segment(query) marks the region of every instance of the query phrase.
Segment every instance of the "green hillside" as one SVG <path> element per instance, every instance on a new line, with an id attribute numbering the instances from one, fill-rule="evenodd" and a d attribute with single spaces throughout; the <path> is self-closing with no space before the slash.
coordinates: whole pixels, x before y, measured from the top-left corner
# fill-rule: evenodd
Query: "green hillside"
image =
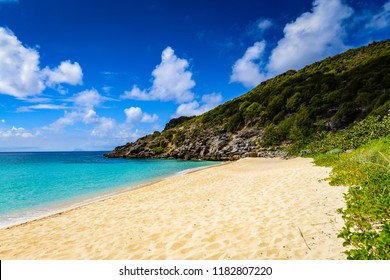
<path id="1" fill-rule="evenodd" d="M 247 93 L 216 108 L 202 115 L 183 122 L 176 122 L 167 129 L 142 138 L 135 142 L 117 148 L 106 156 L 115 157 L 150 157 L 217 160 L 229 160 L 247 156 L 286 156 L 286 150 L 290 153 L 296 153 L 303 149 L 318 136 L 349 128 L 353 123 L 363 119 L 370 115 L 385 116 L 390 108 L 390 39 L 349 51 L 310 65 L 298 71 L 291 70 L 262 83 Z"/>

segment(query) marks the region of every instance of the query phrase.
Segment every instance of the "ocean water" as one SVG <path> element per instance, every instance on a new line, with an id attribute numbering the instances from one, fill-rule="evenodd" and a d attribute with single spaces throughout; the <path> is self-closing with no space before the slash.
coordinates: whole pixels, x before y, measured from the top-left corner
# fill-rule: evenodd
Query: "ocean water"
<path id="1" fill-rule="evenodd" d="M 25 221 L 57 211 L 64 208 L 86 203 L 90 200 L 128 189 L 135 186 L 182 172 L 188 170 L 218 164 L 218 162 L 202 161 L 189 161 L 161 159 L 108 159 L 102 156 L 104 152 L 33 152 L 29 153 L 0 153 L 0 228 Z"/>

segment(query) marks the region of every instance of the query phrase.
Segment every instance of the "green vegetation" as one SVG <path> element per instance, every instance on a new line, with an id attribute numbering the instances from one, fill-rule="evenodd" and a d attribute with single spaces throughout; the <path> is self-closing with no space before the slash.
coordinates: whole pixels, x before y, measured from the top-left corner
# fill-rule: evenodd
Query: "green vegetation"
<path id="1" fill-rule="evenodd" d="M 346 185 L 351 186 L 345 196 L 346 208 L 337 210 L 342 214 L 345 224 L 339 236 L 344 239 L 344 245 L 348 248 L 346 252 L 348 259 L 390 259 L 390 114 L 381 120 L 375 116 L 360 122 L 347 131 L 337 133 L 332 138 L 328 135 L 323 139 L 309 145 L 314 153 L 315 163 L 319 165 L 332 166 L 330 181 L 331 185 Z M 347 153 L 342 149 L 353 149 L 358 148 Z"/>
<path id="2" fill-rule="evenodd" d="M 384 116 L 390 108 L 390 95 L 388 91 L 390 87 L 390 40 L 351 50 L 344 53 L 313 64 L 299 71 L 291 70 L 270 80 L 264 82 L 246 94 L 222 105 L 202 115 L 195 120 L 198 126 L 207 127 L 221 127 L 221 131 L 236 131 L 247 127 L 260 126 L 266 129 L 262 145 L 263 147 L 294 143 L 297 150 L 312 142 L 311 136 L 321 131 L 336 131 L 347 128 L 357 120 L 361 120 L 370 115 L 375 116 Z"/>
<path id="3" fill-rule="evenodd" d="M 333 132 L 319 132 L 314 137 L 315 141 L 306 146 L 306 152 L 317 153 L 324 153 L 336 148 L 344 150 L 355 149 L 364 144 L 368 143 L 372 140 L 387 136 L 390 132 L 390 116 L 388 115 L 382 118 L 379 116 L 370 116 L 363 120 L 357 123 L 348 130 L 335 133 Z"/>
<path id="4" fill-rule="evenodd" d="M 145 147 L 152 149 L 157 146 L 167 148 L 183 146 L 195 139 L 208 138 L 203 133 L 210 130 L 214 134 L 223 134 L 236 133 L 247 128 L 255 128 L 264 131 L 256 143 L 258 149 L 272 147 L 288 147 L 288 152 L 295 154 L 305 148 L 309 144 L 323 138 L 334 141 L 333 136 L 338 131 L 350 128 L 353 123 L 368 117 L 375 117 L 379 118 L 385 116 L 390 108 L 390 40 L 379 42 L 375 42 L 367 46 L 351 50 L 308 66 L 298 71 L 291 70 L 272 79 L 265 81 L 249 92 L 233 100 L 227 102 L 197 117 L 182 117 L 172 120 L 161 133 L 156 132 L 146 137 L 148 143 Z M 155 151 L 162 153 L 167 150 L 161 150 Z M 162 140 L 165 144 L 159 145 Z"/>
<path id="5" fill-rule="evenodd" d="M 152 151 L 157 154 L 160 154 L 166 152 L 166 149 L 160 146 L 158 147 L 156 147 L 152 148 Z"/>

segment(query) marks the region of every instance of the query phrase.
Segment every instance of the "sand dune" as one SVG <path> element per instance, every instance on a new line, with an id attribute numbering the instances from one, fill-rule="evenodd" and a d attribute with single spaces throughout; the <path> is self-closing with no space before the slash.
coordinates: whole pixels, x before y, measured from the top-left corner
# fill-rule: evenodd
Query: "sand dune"
<path id="1" fill-rule="evenodd" d="M 205 169 L 191 173 L 169 178 L 159 182 L 74 209 L 6 229 L 0 229 L 0 259 L 341 259 L 345 258 L 343 253 L 342 240 L 336 237 L 343 223 L 341 217 L 336 213 L 336 209 L 344 206 L 343 193 L 346 187 L 332 187 L 326 182 L 320 180 L 328 176 L 330 169 L 313 166 L 310 159 L 299 158 L 290 160 L 247 158 L 235 162 Z"/>

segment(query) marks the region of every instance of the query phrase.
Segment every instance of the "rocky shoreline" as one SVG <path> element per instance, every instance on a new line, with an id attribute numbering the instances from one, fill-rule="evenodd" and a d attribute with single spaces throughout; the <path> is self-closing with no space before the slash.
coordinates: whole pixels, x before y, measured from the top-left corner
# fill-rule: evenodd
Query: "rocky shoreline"
<path id="1" fill-rule="evenodd" d="M 113 158 L 163 158 L 193 160 L 211 160 L 224 161 L 235 160 L 246 157 L 278 157 L 287 158 L 287 152 L 277 148 L 261 148 L 259 145 L 261 137 L 263 133 L 263 129 L 248 128 L 235 133 L 229 132 L 220 133 L 213 129 L 209 129 L 201 132 L 184 135 L 179 139 L 167 140 L 166 133 L 161 133 L 155 132 L 154 134 L 143 137 L 132 143 L 117 147 L 111 152 L 105 154 L 106 157 Z M 174 135 L 177 136 L 177 129 Z"/>

